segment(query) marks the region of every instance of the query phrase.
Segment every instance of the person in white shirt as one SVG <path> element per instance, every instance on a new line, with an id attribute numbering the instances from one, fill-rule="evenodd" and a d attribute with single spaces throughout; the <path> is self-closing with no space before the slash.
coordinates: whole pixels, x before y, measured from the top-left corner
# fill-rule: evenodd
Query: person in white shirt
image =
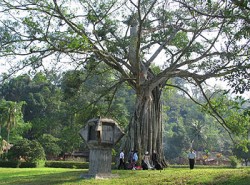
<path id="1" fill-rule="evenodd" d="M 193 169 L 194 167 L 196 155 L 193 149 L 191 149 L 189 154 L 188 155 L 190 169 Z"/>
<path id="2" fill-rule="evenodd" d="M 124 152 L 123 149 L 120 153 L 119 157 L 120 161 L 118 168 L 119 170 L 122 166 L 124 168 L 122 169 L 126 169 L 125 165 L 124 156 Z"/>

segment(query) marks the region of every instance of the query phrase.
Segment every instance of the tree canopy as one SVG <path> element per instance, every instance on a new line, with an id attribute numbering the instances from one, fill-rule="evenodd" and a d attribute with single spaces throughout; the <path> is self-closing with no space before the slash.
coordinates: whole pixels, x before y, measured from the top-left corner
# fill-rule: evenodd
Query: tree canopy
<path id="1" fill-rule="evenodd" d="M 55 1 L 18 0 L 20 1 L 1 1 L 1 14 L 3 18 L 1 22 L 1 57 L 11 60 L 12 72 L 22 69 L 27 66 L 34 68 L 41 67 L 46 67 L 45 63 L 61 62 L 69 63 L 74 62 L 75 66 L 85 65 L 92 60 L 104 62 L 121 73 L 123 78 L 134 84 L 136 77 L 142 80 L 148 78 L 143 70 L 149 70 L 149 66 L 156 61 L 163 64 L 161 72 L 149 81 L 152 87 L 164 80 L 173 77 L 180 77 L 193 82 L 199 84 L 212 77 L 225 77 L 237 93 L 249 89 L 248 74 L 249 64 L 248 39 L 249 32 L 246 25 L 249 21 L 249 8 L 246 1 L 211 1 L 207 5 L 201 1 L 176 0 L 168 1 L 114 1 L 110 0 L 102 1 Z M 136 52 L 136 58 L 132 60 L 131 52 Z M 14 65 L 15 57 L 17 62 L 16 67 Z M 144 77 L 139 75 L 144 72 Z"/>

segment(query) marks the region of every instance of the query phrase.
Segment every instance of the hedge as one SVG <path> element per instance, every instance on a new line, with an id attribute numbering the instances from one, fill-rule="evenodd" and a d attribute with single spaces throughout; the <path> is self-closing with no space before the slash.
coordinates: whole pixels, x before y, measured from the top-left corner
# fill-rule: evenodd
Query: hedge
<path id="1" fill-rule="evenodd" d="M 89 167 L 89 163 L 87 162 L 83 162 L 67 161 L 46 161 L 45 163 L 45 167 L 61 168 L 68 168 L 83 169 L 88 169 Z"/>
<path id="2" fill-rule="evenodd" d="M 38 164 L 34 162 L 28 162 L 12 161 L 0 161 L 0 167 L 13 168 L 36 168 Z"/>
<path id="3" fill-rule="evenodd" d="M 198 165 L 198 164 L 193 167 L 195 168 L 200 168 L 198 169 L 203 168 L 224 168 L 222 169 L 227 168 L 232 168 L 230 166 L 226 165 Z M 168 168 L 189 168 L 189 165 L 168 165 Z"/>
<path id="4" fill-rule="evenodd" d="M 88 169 L 89 167 L 89 162 L 85 162 L 67 161 L 46 161 L 44 165 L 42 163 L 42 166 L 54 168 L 66 168 L 83 169 Z M 0 167 L 13 168 L 34 168 L 39 167 L 39 163 L 37 162 L 30 162 L 12 161 L 0 161 Z M 112 163 L 112 169 L 116 169 L 116 167 L 114 163 Z"/>
<path id="5" fill-rule="evenodd" d="M 83 169 L 89 169 L 89 162 L 84 162 L 68 161 L 46 161 L 45 163 L 45 167 L 58 168 L 68 168 Z M 115 163 L 112 163 L 112 169 L 115 169 L 116 168 Z"/>

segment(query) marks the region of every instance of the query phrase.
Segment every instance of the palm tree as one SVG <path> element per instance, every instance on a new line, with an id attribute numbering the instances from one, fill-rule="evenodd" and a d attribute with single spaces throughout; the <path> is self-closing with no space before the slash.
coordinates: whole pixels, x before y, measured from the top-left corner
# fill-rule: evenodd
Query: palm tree
<path id="1" fill-rule="evenodd" d="M 202 122 L 195 120 L 192 122 L 191 129 L 191 134 L 192 132 L 191 141 L 191 147 L 192 149 L 195 142 L 198 148 L 198 146 L 202 146 L 205 142 L 206 144 L 206 135 L 204 134 L 205 128 L 204 128 L 205 126 Z"/>
<path id="2" fill-rule="evenodd" d="M 16 123 L 16 118 L 15 118 L 16 116 L 17 110 L 16 106 L 17 108 L 17 103 L 15 102 L 10 102 L 8 110 L 8 118 L 6 123 L 7 123 L 6 125 L 8 134 L 7 137 L 7 141 L 9 144 L 9 139 L 11 128 L 15 127 Z"/>
<path id="3" fill-rule="evenodd" d="M 1 119 L 0 126 L 0 131 L 1 131 L 1 127 L 2 125 L 6 127 L 7 133 L 7 143 L 10 143 L 10 133 L 12 128 L 16 126 L 17 121 L 22 114 L 21 109 L 24 102 L 18 102 L 20 103 L 15 102 L 2 100 L 0 103 L 0 115 Z M 5 152 L 8 152 L 8 148 L 7 151 Z M 0 133 L 1 135 L 1 132 Z"/>

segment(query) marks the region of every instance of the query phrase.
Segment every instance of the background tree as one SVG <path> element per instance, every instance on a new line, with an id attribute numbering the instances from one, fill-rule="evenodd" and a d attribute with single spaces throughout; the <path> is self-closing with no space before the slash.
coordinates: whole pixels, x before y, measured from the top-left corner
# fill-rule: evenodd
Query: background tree
<path id="1" fill-rule="evenodd" d="M 18 127 L 18 129 L 16 129 L 16 131 L 20 128 L 19 133 L 20 134 L 25 131 L 29 126 L 27 123 L 27 125 L 28 127 L 22 126 L 25 124 L 23 120 L 22 107 L 25 102 L 22 101 L 18 103 L 16 102 L 8 101 L 4 100 L 0 100 L 0 110 L 1 122 L 0 127 L 1 125 L 0 134 L 2 139 L 5 138 L 6 138 L 7 142 L 10 143 L 10 133 L 15 130 L 15 127 Z M 16 132 L 16 133 L 17 134 L 12 137 L 15 138 L 19 136 Z M 2 132 L 5 131 L 7 132 Z"/>
<path id="2" fill-rule="evenodd" d="M 55 137 L 49 134 L 43 134 L 38 140 L 39 142 L 42 146 L 44 150 L 46 157 L 47 160 L 52 159 L 54 159 L 55 156 L 59 156 L 60 153 L 61 155 L 62 150 L 60 146 L 59 147 L 58 143 L 60 139 L 59 138 L 55 138 Z"/>
<path id="3" fill-rule="evenodd" d="M 38 73 L 31 76 L 27 74 L 18 76 L 7 81 L 0 86 L 1 97 L 11 100 L 18 96 L 18 99 L 28 102 L 23 107 L 24 116 L 25 120 L 30 122 L 32 126 L 21 136 L 31 140 L 38 140 L 44 148 L 48 158 L 57 157 L 58 151 L 67 152 L 72 152 L 78 150 L 83 150 L 85 146 L 82 140 L 77 133 L 89 119 L 101 114 L 110 117 L 117 119 L 121 125 L 125 127 L 128 122 L 129 114 L 129 108 L 132 107 L 132 98 L 130 90 L 123 85 L 113 93 L 107 93 L 103 89 L 118 82 L 112 80 L 113 73 L 100 67 L 100 70 L 104 70 L 105 72 L 99 71 L 99 75 L 94 73 L 90 78 L 87 71 L 68 71 L 62 74 L 61 77 L 51 78 L 51 73 Z M 53 148 L 48 149 L 49 140 L 52 141 Z M 40 138 L 46 134 L 46 138 Z M 21 95 L 20 92 L 27 92 Z M 130 91 L 130 96 L 126 93 Z M 73 84 L 77 81 L 77 85 Z"/>
<path id="4" fill-rule="evenodd" d="M 244 161 L 246 167 L 247 165 L 248 167 L 248 164 L 250 160 L 250 154 L 249 150 L 250 152 L 250 146 L 248 142 L 247 148 L 244 147 L 239 145 L 234 147 L 233 150 L 234 155 L 238 157 L 237 158 Z"/>
<path id="5" fill-rule="evenodd" d="M 212 116 L 219 122 L 222 120 L 225 124 L 221 123 L 224 127 L 224 128 L 231 136 L 231 138 L 235 136 L 236 142 L 241 140 L 243 144 L 249 141 L 249 99 L 247 100 L 239 96 L 232 98 L 228 97 L 226 94 L 220 93 L 218 95 L 212 96 L 210 98 L 210 102 L 208 102 L 212 105 L 213 109 L 207 109 L 207 107 L 203 107 L 205 112 L 211 115 Z M 224 118 L 223 119 L 218 119 L 218 117 Z"/>
<path id="6" fill-rule="evenodd" d="M 13 78 L 3 84 L 1 88 L 1 94 L 4 99 L 11 101 L 23 101 L 27 103 L 23 108 L 23 117 L 25 122 L 32 122 L 32 129 L 28 132 L 26 137 L 31 139 L 39 137 L 42 133 L 46 132 L 50 133 L 57 132 L 56 129 L 59 123 L 60 111 L 60 107 L 63 106 L 60 101 L 61 97 L 58 87 L 53 85 L 45 75 L 41 73 L 37 73 L 33 78 L 27 74 L 18 76 L 17 78 Z M 34 131 L 36 134 L 38 135 L 34 135 Z M 48 122 L 51 124 L 46 124 Z"/>
<path id="7" fill-rule="evenodd" d="M 45 151 L 47 159 L 58 157 L 59 151 L 66 152 L 81 151 L 86 149 L 86 147 L 80 138 L 77 133 L 87 120 L 92 117 L 101 112 L 107 116 L 118 115 L 119 122 L 124 126 L 128 123 L 129 115 L 132 114 L 133 106 L 133 91 L 125 87 L 121 86 L 113 96 L 104 92 L 103 86 L 116 84 L 111 80 L 102 82 L 103 76 L 107 76 L 111 74 L 110 72 L 98 78 L 98 73 L 90 77 L 85 72 L 73 71 L 68 71 L 62 77 L 62 86 L 60 80 L 56 82 L 51 82 L 50 89 L 58 88 L 56 94 L 61 94 L 57 104 L 61 107 L 59 112 L 52 109 L 44 110 L 44 106 L 34 106 L 33 101 L 29 101 L 22 108 L 32 110 L 32 107 L 36 111 L 25 111 L 25 117 L 30 119 L 30 124 L 36 128 L 41 129 L 30 129 L 31 131 L 25 133 L 21 132 L 16 132 L 24 129 L 20 127 L 12 130 L 12 141 L 16 142 L 17 138 L 21 139 L 23 137 L 30 139 L 35 139 L 39 141 L 43 147 Z M 199 107 L 180 91 L 173 88 L 165 88 L 162 100 L 163 104 L 163 112 L 162 116 L 163 122 L 163 142 L 164 154 L 169 162 L 176 162 L 176 158 L 182 157 L 186 158 L 186 153 L 191 145 L 191 141 L 194 140 L 193 145 L 194 149 L 198 151 L 215 151 L 223 153 L 223 155 L 228 155 L 232 146 L 229 137 L 222 127 L 219 126 L 213 118 L 201 111 Z M 30 77 L 30 83 L 14 92 L 19 92 L 24 91 L 22 88 L 26 89 L 27 94 L 33 92 L 43 95 L 44 88 L 38 88 L 34 92 L 32 86 L 39 87 L 39 85 Z M 2 96 L 6 98 L 5 93 L 9 94 L 7 90 L 11 91 L 10 83 L 5 82 L 1 87 Z M 194 122 L 198 122 L 202 129 L 202 133 L 194 134 L 197 129 L 192 130 Z M 58 118 L 56 127 L 52 126 L 50 121 L 44 118 L 53 116 Z M 235 117 L 243 117 L 247 118 L 247 102 L 245 102 L 242 107 L 244 111 L 240 111 L 245 115 Z M 50 93 L 45 96 L 51 101 L 55 95 L 54 91 L 47 91 Z M 77 88 L 73 88 L 69 79 L 73 77 L 72 82 L 79 81 Z M 181 87 L 185 88 L 185 83 L 178 81 L 174 81 Z M 223 113 L 235 115 L 235 113 L 225 113 L 229 110 L 223 108 Z M 49 75 L 44 74 L 39 76 L 48 79 Z M 34 114 L 34 112 L 38 113 L 43 112 L 43 116 Z M 81 76 L 81 80 L 74 80 L 74 78 Z M 71 95 L 69 95 L 67 88 L 71 88 Z M 109 99 L 113 97 L 114 100 L 111 105 Z M 21 78 L 17 77 L 9 81 L 14 81 Z M 4 134 L 7 135 L 7 130 L 4 128 Z M 220 98 L 224 95 L 220 94 L 216 98 Z M 234 104 L 240 108 L 242 104 Z M 206 138 L 205 142 L 199 138 Z M 219 99 L 210 102 L 219 102 Z M 28 97 L 20 97 L 21 100 Z M 226 96 L 224 102 L 228 101 Z M 71 87 L 66 87 L 68 83 Z M 197 92 L 194 88 L 192 92 Z M 201 97 L 198 93 L 196 97 Z M 107 106 L 111 108 L 107 111 Z M 115 149 L 119 152 L 119 147 Z M 49 130 L 42 128 L 50 128 Z M 67 79 L 67 84 L 64 83 Z M 12 93 L 13 97 L 16 94 Z M 13 140 L 14 135 L 16 139 Z"/>
<path id="8" fill-rule="evenodd" d="M 192 146 L 197 152 L 203 152 L 207 151 L 212 152 L 221 152 L 224 156 L 232 155 L 231 147 L 233 146 L 232 142 L 229 135 L 221 125 L 218 125 L 217 120 L 215 119 L 205 112 L 201 110 L 201 107 L 190 100 L 188 96 L 177 90 L 172 88 L 167 88 L 164 92 L 164 96 L 163 101 L 164 105 L 169 108 L 164 111 L 163 115 L 167 115 L 167 119 L 165 119 L 163 123 L 164 129 L 164 135 L 163 139 L 164 145 L 164 153 L 166 157 L 170 163 L 180 163 L 179 157 L 186 159 L 187 153 Z M 186 85 L 182 83 L 178 86 L 183 87 Z M 198 94 L 195 95 L 198 97 L 203 97 Z M 192 92 L 197 92 L 194 88 Z M 219 97 L 222 95 L 220 93 Z"/>
<path id="9" fill-rule="evenodd" d="M 119 1 L 107 0 L 99 2 L 95 1 L 33 1 L 25 0 L 19 1 L 1 0 L 1 32 L 1 52 L 0 57 L 4 57 L 7 62 L 9 61 L 12 67 L 11 74 L 28 66 L 34 69 L 45 67 L 47 61 L 60 67 L 66 60 L 70 65 L 73 60 L 76 67 L 85 66 L 89 63 L 97 64 L 103 62 L 117 72 L 117 81 L 126 82 L 134 89 L 136 96 L 134 113 L 129 124 L 127 140 L 125 147 L 129 150 L 133 148 L 139 150 L 139 156 L 147 150 L 151 152 L 156 149 L 163 164 L 164 162 L 162 143 L 161 97 L 162 87 L 168 85 L 169 79 L 179 77 L 194 85 L 198 86 L 205 97 L 203 89 L 206 81 L 211 78 L 224 78 L 232 87 L 234 92 L 244 93 L 245 90 L 249 90 L 249 74 L 248 45 L 250 39 L 236 36 L 239 32 L 238 28 L 245 28 L 242 22 L 247 21 L 248 12 L 244 10 L 233 1 L 210 1 L 206 4 L 198 0 L 180 0 L 176 1 L 146 0 L 136 2 L 132 1 Z M 152 69 L 152 64 L 156 61 L 163 64 L 161 70 L 156 73 Z M 22 56 L 17 66 L 13 66 L 13 57 Z M 217 118 L 224 127 L 228 126 L 218 114 Z M 245 13 L 243 17 L 239 15 Z M 45 59 L 50 56 L 50 60 Z"/>

